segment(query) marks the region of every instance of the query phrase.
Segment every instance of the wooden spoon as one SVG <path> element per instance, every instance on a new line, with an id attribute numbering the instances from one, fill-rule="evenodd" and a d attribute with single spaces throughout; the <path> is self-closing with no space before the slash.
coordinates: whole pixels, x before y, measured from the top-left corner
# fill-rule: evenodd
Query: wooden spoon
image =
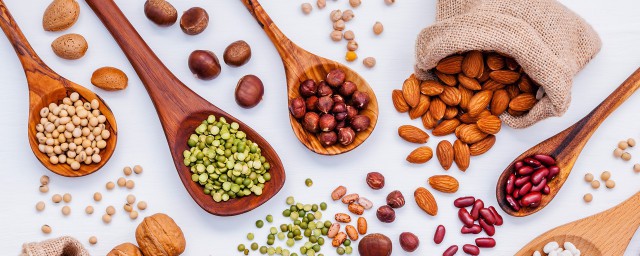
<path id="1" fill-rule="evenodd" d="M 34 154 L 45 167 L 56 174 L 69 177 L 77 177 L 87 175 L 97 171 L 105 165 L 112 156 L 116 146 L 117 138 L 117 125 L 113 114 L 109 107 L 98 95 L 87 89 L 60 76 L 51 69 L 40 59 L 23 34 L 7 8 L 4 2 L 0 0 L 0 26 L 13 46 L 22 64 L 26 76 L 29 89 L 29 114 L 28 133 L 30 146 Z M 100 103 L 99 111 L 107 118 L 106 128 L 110 131 L 111 135 L 107 142 L 106 148 L 100 152 L 101 159 L 100 163 L 87 165 L 82 164 L 80 170 L 72 170 L 68 164 L 51 164 L 48 156 L 37 149 L 39 144 L 36 135 L 36 125 L 40 124 L 40 110 L 52 103 L 59 103 L 73 92 L 77 92 L 84 101 L 90 101 L 96 98 Z"/>
<path id="2" fill-rule="evenodd" d="M 587 142 L 600 125 L 613 111 L 633 94 L 640 86 L 640 69 L 638 69 L 621 85 L 597 107 L 592 112 L 572 126 L 554 136 L 531 148 L 515 159 L 504 171 L 497 182 L 496 191 L 498 203 L 507 214 L 517 217 L 522 217 L 530 215 L 539 211 L 549 204 L 562 187 L 569 175 L 577 159 Z M 506 200 L 505 186 L 510 174 L 514 172 L 514 164 L 519 161 L 537 154 L 542 154 L 551 156 L 556 159 L 557 165 L 560 169 L 560 173 L 548 184 L 550 188 L 550 194 L 543 195 L 542 200 L 539 206 L 535 208 L 523 207 L 517 212 L 512 209 Z"/>
<path id="3" fill-rule="evenodd" d="M 324 155 L 335 155 L 344 153 L 352 150 L 362 144 L 370 135 L 373 131 L 377 123 L 378 117 L 378 103 L 374 92 L 367 82 L 357 73 L 341 63 L 323 58 L 308 52 L 295 44 L 282 33 L 265 11 L 257 0 L 241 0 L 255 18 L 274 44 L 282 59 L 284 65 L 287 78 L 288 95 L 289 101 L 300 96 L 299 89 L 300 83 L 306 80 L 311 79 L 318 81 L 326 80 L 326 76 L 332 69 L 342 69 L 346 74 L 346 80 L 354 82 L 357 86 L 359 91 L 367 93 L 370 97 L 370 102 L 366 109 L 362 110 L 359 114 L 368 116 L 371 121 L 369 128 L 358 133 L 353 143 L 349 145 L 345 146 L 338 144 L 329 147 L 325 147 L 321 144 L 316 135 L 308 132 L 302 127 L 301 123 L 290 114 L 290 122 L 294 132 L 302 144 L 314 152 Z"/>
<path id="4" fill-rule="evenodd" d="M 542 248 L 548 243 L 554 241 L 558 242 L 561 246 L 566 242 L 571 242 L 581 251 L 581 255 L 597 256 L 610 255 L 623 255 L 628 245 L 636 231 L 640 225 L 640 211 L 637 209 L 640 204 L 640 193 L 637 193 L 628 200 L 613 208 L 595 215 L 555 228 L 539 236 L 521 249 L 516 255 L 530 256 L 536 251 L 542 252 Z"/>
<path id="5" fill-rule="evenodd" d="M 166 136 L 176 169 L 183 184 L 191 196 L 202 209 L 214 215 L 229 216 L 245 213 L 261 205 L 278 193 L 284 184 L 285 174 L 283 166 L 276 152 L 267 141 L 247 125 L 207 101 L 191 90 L 175 77 L 157 57 L 133 27 L 118 7 L 113 0 L 85 0 L 101 20 L 117 42 L 126 55 L 142 81 L 155 106 Z M 272 178 L 266 185 L 261 196 L 253 195 L 218 203 L 214 202 L 211 196 L 204 194 L 203 187 L 192 181 L 190 169 L 183 164 L 183 152 L 188 149 L 187 141 L 189 137 L 195 130 L 210 114 L 219 117 L 225 117 L 228 122 L 237 122 L 250 140 L 258 144 L 262 150 L 263 155 L 271 165 L 270 173 Z"/>

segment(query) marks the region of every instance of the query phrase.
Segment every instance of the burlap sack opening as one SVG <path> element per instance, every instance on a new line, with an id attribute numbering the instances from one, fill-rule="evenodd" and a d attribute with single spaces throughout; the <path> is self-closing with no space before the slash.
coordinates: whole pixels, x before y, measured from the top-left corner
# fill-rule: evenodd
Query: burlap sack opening
<path id="1" fill-rule="evenodd" d="M 554 0 L 438 0 L 436 24 L 426 28 L 419 34 L 416 45 L 416 76 L 422 80 L 435 78 L 431 71 L 441 59 L 454 54 L 472 50 L 495 51 L 511 56 L 521 65 L 525 73 L 544 88 L 546 94 L 528 114 L 520 117 L 514 117 L 506 113 L 501 116 L 502 121 L 513 128 L 524 128 L 532 125 L 539 121 L 552 116 L 561 116 L 566 112 L 570 104 L 573 77 L 598 53 L 601 47 L 601 41 L 594 29 L 575 13 Z"/>
<path id="2" fill-rule="evenodd" d="M 19 256 L 91 256 L 78 240 L 68 236 L 67 236 L 39 242 L 29 243 L 24 244 L 22 251 Z"/>

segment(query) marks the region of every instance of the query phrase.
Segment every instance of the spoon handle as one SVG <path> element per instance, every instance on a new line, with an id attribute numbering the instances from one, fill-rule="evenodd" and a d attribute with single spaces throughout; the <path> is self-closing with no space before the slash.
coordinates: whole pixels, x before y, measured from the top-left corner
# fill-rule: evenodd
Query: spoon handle
<path id="1" fill-rule="evenodd" d="M 276 25 L 257 0 L 241 0 L 248 10 L 256 20 L 266 33 L 275 46 L 277 50 L 281 56 L 283 60 L 292 59 L 294 52 L 298 51 L 299 48 L 293 44 L 289 38 L 285 36 L 282 32 Z"/>

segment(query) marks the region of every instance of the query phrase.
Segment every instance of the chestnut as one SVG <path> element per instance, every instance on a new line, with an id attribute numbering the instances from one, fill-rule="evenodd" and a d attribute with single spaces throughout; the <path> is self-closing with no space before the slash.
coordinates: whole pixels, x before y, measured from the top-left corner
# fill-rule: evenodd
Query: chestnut
<path id="1" fill-rule="evenodd" d="M 335 94 L 332 97 L 332 98 L 334 101 L 334 103 L 345 103 L 345 102 L 344 98 L 341 95 Z"/>
<path id="2" fill-rule="evenodd" d="M 323 81 L 318 84 L 317 95 L 319 97 L 329 96 L 333 94 L 333 91 L 331 87 L 327 85 L 328 84 L 324 81 Z"/>
<path id="3" fill-rule="evenodd" d="M 320 118 L 318 114 L 313 112 L 309 112 L 304 115 L 304 118 L 302 124 L 304 129 L 309 132 L 314 134 L 318 132 L 319 130 L 319 126 Z"/>
<path id="4" fill-rule="evenodd" d="M 357 115 L 358 115 L 358 111 L 355 107 L 347 105 L 346 109 L 347 111 L 347 119 L 351 120 L 352 119 Z"/>
<path id="5" fill-rule="evenodd" d="M 235 98 L 238 105 L 245 108 L 252 108 L 259 104 L 264 94 L 264 87 L 262 82 L 257 76 L 253 75 L 246 75 L 240 79 L 237 85 L 235 92 Z"/>
<path id="6" fill-rule="evenodd" d="M 173 25 L 177 20 L 178 15 L 176 9 L 168 2 L 164 0 L 146 0 L 144 7 L 144 12 L 146 17 L 153 22 L 158 25 L 164 27 Z"/>
<path id="7" fill-rule="evenodd" d="M 332 69 L 327 75 L 327 76 L 326 80 L 329 85 L 333 87 L 337 87 L 341 85 L 345 82 L 346 77 L 346 73 L 341 69 Z"/>
<path id="8" fill-rule="evenodd" d="M 196 35 L 202 33 L 206 29 L 208 25 L 209 19 L 208 13 L 203 8 L 197 7 L 193 7 L 184 12 L 181 18 L 180 23 L 181 28 L 183 32 L 189 35 Z"/>
<path id="9" fill-rule="evenodd" d="M 318 135 L 318 138 L 321 144 L 326 147 L 335 145 L 337 141 L 337 135 L 334 131 L 331 131 L 327 132 L 323 132 Z"/>
<path id="10" fill-rule="evenodd" d="M 377 233 L 373 233 L 375 234 L 370 234 L 366 236 L 360 241 L 358 245 L 358 249 L 359 255 L 364 256 L 390 256 L 392 253 L 392 242 L 387 236 Z"/>
<path id="11" fill-rule="evenodd" d="M 354 130 L 354 131 L 359 132 L 367 129 L 370 125 L 370 119 L 368 116 L 360 115 L 356 115 L 350 120 L 351 126 Z"/>
<path id="12" fill-rule="evenodd" d="M 306 98 L 306 107 L 307 111 L 315 111 L 317 110 L 317 106 L 318 98 L 319 97 L 313 96 Z"/>
<path id="13" fill-rule="evenodd" d="M 296 98 L 292 99 L 289 107 L 291 113 L 294 118 L 299 119 L 305 116 L 306 112 L 306 105 L 304 100 L 301 96 Z"/>
<path id="14" fill-rule="evenodd" d="M 337 122 L 334 116 L 330 114 L 323 114 L 320 116 L 319 125 L 321 131 L 326 132 L 334 130 L 337 124 Z"/>
<path id="15" fill-rule="evenodd" d="M 370 100 L 369 95 L 366 93 L 360 91 L 356 91 L 352 96 L 352 102 L 355 107 L 359 109 L 363 109 L 366 108 Z"/>
<path id="16" fill-rule="evenodd" d="M 244 40 L 240 40 L 234 42 L 227 47 L 224 52 L 223 57 L 224 62 L 228 65 L 234 67 L 239 67 L 247 63 L 251 58 L 252 53 L 250 45 Z"/>
<path id="17" fill-rule="evenodd" d="M 306 80 L 300 84 L 299 91 L 300 95 L 301 95 L 304 97 L 310 97 L 316 94 L 318 87 L 315 81 L 310 79 L 308 80 Z"/>
<path id="18" fill-rule="evenodd" d="M 317 105 L 317 109 L 323 113 L 329 113 L 330 111 L 333 107 L 334 103 L 331 97 L 329 96 L 325 96 L 320 98 L 319 99 Z"/>
<path id="19" fill-rule="evenodd" d="M 347 81 L 338 87 L 338 91 L 340 95 L 347 97 L 352 95 L 353 94 L 357 91 L 357 87 L 356 84 L 350 81 Z"/>
<path id="20" fill-rule="evenodd" d="M 353 129 L 349 127 L 344 127 L 346 128 L 340 128 L 338 133 L 339 143 L 345 146 L 349 145 L 354 142 L 356 136 L 354 131 Z"/>
<path id="21" fill-rule="evenodd" d="M 204 80 L 211 80 L 216 78 L 221 72 L 221 67 L 217 56 L 213 52 L 205 50 L 196 50 L 191 53 L 188 60 L 188 65 L 192 73 L 198 78 Z"/>
<path id="22" fill-rule="evenodd" d="M 347 112 L 343 112 L 339 113 L 335 113 L 335 116 L 336 120 L 341 122 L 346 121 L 347 117 Z"/>
<path id="23" fill-rule="evenodd" d="M 331 111 L 333 113 L 342 113 L 347 111 L 347 107 L 345 103 L 334 103 L 334 105 Z"/>

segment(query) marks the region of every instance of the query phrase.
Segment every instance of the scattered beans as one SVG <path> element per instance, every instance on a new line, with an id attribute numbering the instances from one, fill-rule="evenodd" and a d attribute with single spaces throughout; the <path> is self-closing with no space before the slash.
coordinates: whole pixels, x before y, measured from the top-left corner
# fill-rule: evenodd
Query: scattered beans
<path id="1" fill-rule="evenodd" d="M 436 230 L 436 231 L 434 235 L 434 242 L 437 244 L 443 243 L 442 242 L 445 236 L 446 230 L 444 226 L 443 225 L 439 225 Z"/>
<path id="2" fill-rule="evenodd" d="M 68 206 L 63 206 L 62 210 L 61 211 L 63 215 L 68 216 L 71 212 L 71 208 Z"/>
<path id="3" fill-rule="evenodd" d="M 40 212 L 44 210 L 45 208 L 45 203 L 43 201 L 39 201 L 36 205 L 36 210 Z"/>
<path id="4" fill-rule="evenodd" d="M 41 227 L 41 231 L 45 234 L 50 234 L 52 232 L 52 228 L 48 225 L 44 225 Z"/>
<path id="5" fill-rule="evenodd" d="M 130 219 L 134 219 L 133 220 L 137 219 L 137 218 L 139 214 L 137 211 L 133 210 L 129 213 L 129 215 Z"/>
<path id="6" fill-rule="evenodd" d="M 39 187 L 39 191 L 42 193 L 46 193 L 50 190 L 49 189 L 48 185 L 42 185 Z"/>
<path id="7" fill-rule="evenodd" d="M 62 196 L 58 194 L 54 194 L 52 197 L 52 202 L 55 203 L 60 203 L 62 200 Z"/>
<path id="8" fill-rule="evenodd" d="M 481 248 L 491 248 L 495 247 L 496 243 L 496 241 L 492 238 L 479 238 L 475 239 L 476 246 L 477 246 Z"/>
<path id="9" fill-rule="evenodd" d="M 345 60 L 349 62 L 355 61 L 357 58 L 357 54 L 353 51 L 348 51 L 345 56 Z"/>
<path id="10" fill-rule="evenodd" d="M 94 201 L 98 202 L 102 200 L 102 194 L 98 192 L 95 192 L 93 196 Z"/>
<path id="11" fill-rule="evenodd" d="M 313 184 L 313 183 L 312 179 L 308 178 L 305 180 L 305 184 L 307 187 L 311 187 Z"/>
<path id="12" fill-rule="evenodd" d="M 344 32 L 344 39 L 347 40 L 353 40 L 355 39 L 355 35 L 353 31 L 351 30 L 347 30 L 349 31 Z"/>
<path id="13" fill-rule="evenodd" d="M 320 9 L 322 9 L 326 7 L 326 0 L 317 0 L 317 7 Z"/>
<path id="14" fill-rule="evenodd" d="M 384 28 L 381 22 L 376 22 L 373 27 L 373 31 L 375 35 L 379 35 L 383 32 Z"/>
<path id="15" fill-rule="evenodd" d="M 344 21 L 344 20 L 340 19 L 342 20 L 337 20 L 339 21 L 334 22 L 333 26 L 334 30 L 341 31 L 343 31 L 345 29 L 346 25 Z"/>
<path id="16" fill-rule="evenodd" d="M 105 211 L 106 213 L 107 214 L 111 216 L 115 214 L 116 212 L 115 208 L 112 206 L 108 206 Z"/>
<path id="17" fill-rule="evenodd" d="M 133 210 L 133 206 L 127 203 L 128 204 L 124 204 L 123 209 L 126 211 L 124 212 L 129 212 L 129 213 Z"/>
<path id="18" fill-rule="evenodd" d="M 626 152 L 622 154 L 621 157 L 624 161 L 628 161 L 631 160 L 632 157 L 630 153 Z"/>
<path id="19" fill-rule="evenodd" d="M 123 172 L 125 176 L 130 176 L 133 172 L 131 167 L 127 166 L 123 168 Z"/>
<path id="20" fill-rule="evenodd" d="M 333 22 L 335 22 L 342 19 L 342 14 L 343 14 L 341 10 L 333 10 L 330 14 L 330 20 Z"/>
<path id="21" fill-rule="evenodd" d="M 345 10 L 342 15 L 342 20 L 346 22 L 351 21 L 355 16 L 354 12 L 351 10 Z M 352 39 L 348 39 L 346 40 L 350 40 Z"/>
<path id="22" fill-rule="evenodd" d="M 593 195 L 590 193 L 588 193 L 583 196 L 583 200 L 588 203 L 592 201 L 593 199 Z"/>
<path id="23" fill-rule="evenodd" d="M 126 199 L 127 203 L 130 204 L 134 204 L 136 200 L 136 197 L 133 195 L 129 194 Z"/>
<path id="24" fill-rule="evenodd" d="M 368 57 L 363 60 L 363 62 L 364 66 L 368 68 L 372 68 L 375 67 L 376 63 L 376 59 L 372 57 Z"/>
<path id="25" fill-rule="evenodd" d="M 627 141 L 627 145 L 630 147 L 632 147 L 636 146 L 636 143 L 635 139 L 631 138 L 630 137 Z"/>
<path id="26" fill-rule="evenodd" d="M 591 183 L 591 187 L 594 189 L 598 189 L 600 186 L 600 182 L 597 180 L 593 180 Z"/>
<path id="27" fill-rule="evenodd" d="M 135 186 L 135 182 L 132 180 L 127 180 L 125 184 L 126 188 L 129 189 L 133 189 Z"/>
<path id="28" fill-rule="evenodd" d="M 608 171 L 604 171 L 601 175 L 600 177 L 602 181 L 608 181 L 610 179 L 611 175 L 612 174 Z"/>
<path id="29" fill-rule="evenodd" d="M 50 180 L 49 176 L 45 175 L 43 175 L 42 177 L 41 175 L 40 181 L 41 185 L 48 185 Z"/>
<path id="30" fill-rule="evenodd" d="M 105 186 L 107 190 L 111 190 L 115 188 L 115 183 L 114 183 L 110 181 L 111 182 L 107 182 Z"/>
<path id="31" fill-rule="evenodd" d="M 473 245 L 469 244 L 465 244 L 463 247 L 463 251 L 468 254 L 473 255 L 478 255 L 480 254 L 480 250 L 478 246 Z"/>
<path id="32" fill-rule="evenodd" d="M 102 217 L 103 222 L 106 224 L 110 223 L 112 219 L 111 215 L 105 213 Z"/>
<path id="33" fill-rule="evenodd" d="M 343 35 L 342 31 L 335 30 L 331 32 L 330 36 L 333 41 L 337 42 L 342 40 L 343 39 Z"/>
<path id="34" fill-rule="evenodd" d="M 453 245 L 451 246 L 446 250 L 445 251 L 443 254 L 443 256 L 452 256 L 456 254 L 458 250 L 459 249 L 457 245 Z M 391 0 L 393 1 L 395 0 Z"/>
<path id="35" fill-rule="evenodd" d="M 86 214 L 89 214 L 90 215 L 94 213 L 94 207 L 92 206 L 87 206 L 85 209 Z"/>
<path id="36" fill-rule="evenodd" d="M 639 173 L 640 173 L 640 164 L 635 164 L 633 168 L 634 170 L 634 172 Z"/>
<path id="37" fill-rule="evenodd" d="M 62 198 L 65 203 L 70 203 L 72 201 L 72 197 L 71 194 L 67 193 L 65 193 Z"/>
<path id="38" fill-rule="evenodd" d="M 119 179 L 118 177 L 117 184 L 120 187 L 124 187 L 126 184 L 126 179 L 124 177 L 120 177 Z"/>
<path id="39" fill-rule="evenodd" d="M 350 5 L 355 8 L 361 5 L 362 1 L 360 0 L 349 0 Z"/>
<path id="40" fill-rule="evenodd" d="M 387 5 L 390 5 L 394 4 L 396 0 L 384 0 Z"/>
<path id="41" fill-rule="evenodd" d="M 628 149 L 629 145 L 628 145 L 627 141 L 620 141 L 618 144 L 618 148 L 622 150 L 624 150 Z"/>
<path id="42" fill-rule="evenodd" d="M 605 182 L 605 186 L 610 189 L 614 188 L 615 186 L 615 182 L 612 180 L 608 180 Z"/>
<path id="43" fill-rule="evenodd" d="M 591 173 L 587 173 L 586 175 L 585 173 L 584 180 L 587 182 L 592 182 L 594 179 L 594 175 Z"/>
<path id="44" fill-rule="evenodd" d="M 357 201 L 357 204 L 362 206 L 364 209 L 368 210 L 372 208 L 373 207 L 373 203 L 369 200 L 368 199 L 363 197 L 359 197 Z"/>
<path id="45" fill-rule="evenodd" d="M 301 9 L 304 14 L 307 15 L 311 13 L 313 9 L 313 6 L 309 3 L 304 3 L 301 5 Z"/>
<path id="46" fill-rule="evenodd" d="M 98 241 L 96 237 L 95 236 L 91 236 L 89 239 L 89 243 L 92 245 L 98 244 L 97 243 Z"/>
<path id="47" fill-rule="evenodd" d="M 335 200 L 339 200 L 343 197 L 344 197 L 347 191 L 346 187 L 342 186 L 338 186 L 332 193 L 331 196 L 332 200 L 337 201 Z M 287 201 L 289 201 L 288 198 Z"/>
<path id="48" fill-rule="evenodd" d="M 358 43 L 354 40 L 352 40 L 347 43 L 347 50 L 350 51 L 355 52 L 359 47 Z"/>
<path id="49" fill-rule="evenodd" d="M 138 165 L 135 165 L 133 169 L 134 173 L 136 174 L 140 174 L 144 171 L 143 170 L 142 166 Z"/>
<path id="50" fill-rule="evenodd" d="M 545 155 L 534 155 L 516 163 L 514 166 L 514 173 L 510 175 L 505 187 L 505 192 L 507 193 L 506 200 L 514 211 L 519 211 L 521 207 L 526 207 L 537 208 L 541 202 L 542 196 L 550 193 L 550 189 L 548 185 L 558 174 L 560 170 L 555 161 L 551 156 Z M 585 176 L 585 180 L 590 177 Z"/>
<path id="51" fill-rule="evenodd" d="M 475 202 L 476 201 L 474 197 L 470 196 L 468 197 L 462 197 L 455 200 L 454 201 L 454 206 L 458 208 L 465 208 L 473 205 Z"/>
<path id="52" fill-rule="evenodd" d="M 621 157 L 623 155 L 624 151 L 622 149 L 618 148 L 616 148 L 613 153 L 615 157 Z"/>

